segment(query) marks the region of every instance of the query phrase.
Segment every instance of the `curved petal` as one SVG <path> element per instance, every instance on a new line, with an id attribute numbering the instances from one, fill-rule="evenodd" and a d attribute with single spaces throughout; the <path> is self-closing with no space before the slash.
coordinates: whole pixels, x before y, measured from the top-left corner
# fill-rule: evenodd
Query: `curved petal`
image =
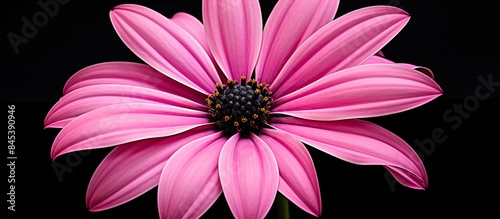
<path id="1" fill-rule="evenodd" d="M 198 92 L 166 76 L 147 65 L 129 62 L 105 62 L 103 63 L 95 64 L 82 69 L 69 78 L 63 89 L 63 94 L 67 94 L 77 89 L 89 86 L 103 84 L 113 84 L 137 86 L 147 88 L 158 90 L 184 97 L 199 103 L 204 104 L 205 93 Z"/>
<path id="2" fill-rule="evenodd" d="M 411 109 L 426 103 L 441 95 L 442 91 L 435 81 L 419 72 L 398 65 L 376 64 L 362 65 L 354 67 L 326 76 L 322 79 L 275 101 L 275 107 L 273 113 L 287 114 L 292 116 L 314 120 L 337 120 L 355 118 L 373 117 L 391 114 Z"/>
<path id="3" fill-rule="evenodd" d="M 382 57 L 375 55 L 366 60 L 363 64 L 394 64 L 396 63 L 392 61 Z"/>
<path id="4" fill-rule="evenodd" d="M 273 153 L 262 139 L 252 133 L 250 138 L 240 138 L 239 134 L 233 135 L 226 143 L 222 149 L 219 161 L 219 173 L 224 194 L 228 204 L 235 218 L 264 218 L 273 204 L 278 186 L 279 178 L 278 167 Z"/>
<path id="5" fill-rule="evenodd" d="M 162 138 L 147 139 L 133 142 L 117 146 L 106 156 L 95 171 L 89 184 L 87 191 L 86 203 L 90 211 L 102 211 L 125 203 L 137 197 L 155 187 L 159 182 L 162 169 L 169 158 L 180 148 L 190 142 L 213 133 L 213 131 L 204 129 L 193 129 L 180 134 Z"/>
<path id="6" fill-rule="evenodd" d="M 262 133 L 259 137 L 269 146 L 276 158 L 280 174 L 280 180 L 278 189 L 282 194 L 299 207 L 305 211 L 317 217 L 321 214 L 321 199 L 318 180 L 313 162 L 309 153 L 303 144 L 294 136 L 280 130 L 268 129 L 263 129 Z"/>
<path id="7" fill-rule="evenodd" d="M 55 139 L 51 149 L 51 156 L 53 160 L 59 155 L 79 150 L 91 149 L 107 147 L 149 138 L 161 137 L 165 137 L 183 132 L 209 123 L 207 113 L 160 104 L 138 103 L 130 103 L 126 104 L 118 104 L 100 108 L 92 111 L 74 119 L 61 130 Z"/>
<path id="8" fill-rule="evenodd" d="M 404 66 L 411 69 L 417 70 L 417 71 L 421 72 L 431 78 L 434 79 L 434 75 L 432 71 L 428 68 L 423 66 L 417 66 L 412 64 L 404 63 L 396 63 L 399 65 Z"/>
<path id="9" fill-rule="evenodd" d="M 271 86 L 276 99 L 292 91 L 300 88 L 327 75 L 340 70 L 361 64 L 367 59 L 374 55 L 378 51 L 386 44 L 405 26 L 409 19 L 408 14 L 404 11 L 395 7 L 383 6 L 373 6 L 357 10 L 349 13 L 338 18 L 326 25 L 311 36 L 297 49 L 283 68 Z M 286 83 L 290 81 L 294 83 Z"/>
<path id="10" fill-rule="evenodd" d="M 202 111 L 206 111 L 206 106 L 197 103 L 182 97 L 160 91 L 142 87 L 125 85 L 106 84 L 87 86 L 73 91 L 65 95 L 51 108 L 46 117 L 44 123 L 46 127 L 61 128 L 75 118 L 92 110 L 110 105 L 128 103 L 158 103 Z"/>
<path id="11" fill-rule="evenodd" d="M 280 0 L 273 9 L 266 23 L 263 34 L 262 49 L 256 67 L 256 77 L 259 81 L 271 84 L 287 61 L 300 44 L 305 41 L 308 37 L 320 28 L 333 19 L 337 10 L 339 2 L 338 0 Z"/>
<path id="12" fill-rule="evenodd" d="M 422 180 L 420 176 L 414 174 L 403 169 L 400 169 L 396 167 L 389 166 L 385 166 L 386 169 L 394 176 L 397 181 L 406 186 L 410 188 L 415 189 L 424 190 L 427 186 L 428 181 L 424 182 L 426 186 L 422 186 Z"/>
<path id="13" fill-rule="evenodd" d="M 432 71 L 428 68 L 411 64 L 405 63 L 395 63 L 392 61 L 382 57 L 375 55 L 366 60 L 363 64 L 397 64 L 402 66 L 405 67 L 419 71 L 423 73 L 431 78 L 434 78 L 434 75 Z"/>
<path id="14" fill-rule="evenodd" d="M 338 158 L 355 164 L 364 165 L 382 165 L 387 166 L 398 171 L 398 174 L 406 176 L 418 180 L 417 185 L 409 184 L 405 181 L 398 181 L 408 187 L 419 189 L 424 189 L 428 183 L 426 171 L 420 159 L 413 149 L 405 142 L 397 136 L 385 129 L 367 121 L 357 120 L 346 120 L 330 122 L 313 121 L 290 117 L 275 118 L 272 122 L 275 128 L 283 130 L 297 136 L 302 141 L 318 149 Z M 400 175 L 396 179 L 401 179 Z"/>
<path id="15" fill-rule="evenodd" d="M 189 14 L 182 12 L 178 12 L 171 18 L 171 22 L 172 21 L 181 27 L 195 38 L 198 42 L 205 50 L 210 57 L 213 58 L 213 57 L 209 48 L 208 45 L 206 38 L 203 24 L 195 17 Z"/>
<path id="16" fill-rule="evenodd" d="M 228 78 L 239 80 L 241 76 L 250 77 L 257 60 L 261 44 L 262 30 L 262 20 L 259 2 L 256 0 L 220 0 L 216 1 L 208 0 L 203 0 L 203 20 L 208 43 L 215 59 Z"/>
<path id="17" fill-rule="evenodd" d="M 158 13 L 148 8 L 142 6 L 129 4 L 124 4 L 116 7 L 110 12 L 110 16 L 113 26 L 121 39 L 135 54 L 155 69 L 177 81 L 201 92 L 206 94 L 211 93 L 214 89 L 214 85 L 221 82 L 216 70 L 208 55 L 200 44 L 190 34 L 170 20 Z"/>
<path id="18" fill-rule="evenodd" d="M 223 133 L 219 132 L 195 140 L 187 144 L 174 154 L 167 162 L 161 174 L 158 190 L 158 206 L 160 218 L 198 218 L 206 212 L 219 196 L 222 192 L 218 171 L 218 161 L 221 149 L 227 139 L 223 137 Z"/>
<path id="19" fill-rule="evenodd" d="M 178 12 L 170 19 L 185 30 L 193 36 L 200 44 L 205 50 L 209 56 L 217 71 L 222 81 L 223 82 L 227 81 L 227 76 L 222 72 L 214 58 L 210 49 L 207 41 L 204 27 L 202 23 L 195 17 L 189 14 L 181 12 Z"/>

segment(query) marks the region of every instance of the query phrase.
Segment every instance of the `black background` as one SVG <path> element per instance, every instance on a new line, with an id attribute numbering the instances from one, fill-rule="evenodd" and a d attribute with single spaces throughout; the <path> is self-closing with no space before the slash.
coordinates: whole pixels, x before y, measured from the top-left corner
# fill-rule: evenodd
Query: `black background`
<path id="1" fill-rule="evenodd" d="M 310 148 L 320 182 L 323 205 L 322 218 L 372 216 L 393 217 L 445 215 L 451 216 L 469 213 L 480 215 L 495 213 L 498 181 L 495 177 L 498 173 L 497 155 L 499 128 L 498 117 L 500 94 L 500 86 L 491 92 L 490 97 L 473 104 L 476 88 L 481 85 L 477 77 L 489 78 L 500 83 L 500 73 L 498 69 L 499 34 L 500 20 L 493 6 L 486 2 L 470 3 L 455 1 L 422 1 L 410 0 L 356 1 L 341 1 L 337 16 L 362 7 L 372 5 L 395 5 L 408 11 L 412 17 L 409 23 L 398 36 L 383 49 L 387 57 L 397 62 L 408 62 L 429 67 L 435 72 L 435 79 L 444 91 L 444 95 L 419 108 L 393 115 L 369 119 L 395 133 L 408 142 L 422 154 L 429 178 L 429 188 L 425 191 L 412 190 L 397 184 L 391 189 L 384 175 L 385 169 L 379 166 L 359 166 L 345 162 Z M 58 133 L 57 129 L 43 129 L 43 120 L 50 107 L 60 98 L 65 81 L 78 70 L 92 64 L 109 61 L 129 61 L 142 62 L 121 42 L 111 25 L 108 13 L 114 6 L 124 3 L 135 3 L 149 7 L 168 17 L 179 11 L 187 12 L 201 19 L 201 1 L 150 1 L 118 0 L 95 3 L 73 0 L 60 6 L 56 15 L 50 18 L 27 43 L 19 45 L 19 50 L 16 54 L 7 37 L 9 32 L 20 35 L 23 24 L 22 17 L 32 19 L 34 14 L 41 10 L 36 1 L 19 1 L 2 4 L 2 23 L 2 78 L 1 95 L 2 107 L 7 111 L 7 105 L 15 104 L 16 108 L 16 212 L 8 212 L 9 218 L 20 218 L 29 214 L 59 218 L 107 218 L 124 216 L 128 217 L 157 218 L 156 188 L 119 207 L 101 212 L 89 213 L 85 206 L 85 194 L 88 183 L 94 170 L 110 149 L 101 149 L 81 154 L 74 153 L 59 157 L 56 162 L 71 168 L 72 172 L 63 174 L 60 181 L 55 174 L 49 154 L 52 142 Z M 222 195 L 203 218 L 232 218 L 231 213 Z M 460 124 L 443 119 L 443 114 L 460 104 L 472 104 Z M 416 142 L 431 138 L 434 129 L 443 129 L 447 139 L 435 145 L 430 152 L 421 149 Z M 276 1 L 261 1 L 263 17 L 267 17 Z M 290 204 L 292 218 L 307 218 L 311 216 Z M 274 205 L 267 217 L 276 218 Z M 8 187 L 3 187 L 4 194 L 8 192 Z"/>

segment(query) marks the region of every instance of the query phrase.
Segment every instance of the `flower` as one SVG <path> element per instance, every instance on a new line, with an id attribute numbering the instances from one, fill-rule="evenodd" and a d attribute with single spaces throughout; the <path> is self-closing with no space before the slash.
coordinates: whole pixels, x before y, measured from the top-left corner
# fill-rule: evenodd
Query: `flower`
<path id="1" fill-rule="evenodd" d="M 321 215 L 321 201 L 318 181 L 313 163 L 304 143 L 348 162 L 361 165 L 384 165 L 401 184 L 416 189 L 424 189 L 427 185 L 426 171 L 420 159 L 408 144 L 391 132 L 370 122 L 358 119 L 392 114 L 418 107 L 441 95 L 442 91 L 432 78 L 413 69 L 418 67 L 392 63 L 374 55 L 402 29 L 410 18 L 404 10 L 387 6 L 375 6 L 359 9 L 333 20 L 338 4 L 337 0 L 279 0 L 263 29 L 259 2 L 255 0 L 203 0 L 203 24 L 191 15 L 179 13 L 169 19 L 146 7 L 129 4 L 117 6 L 109 13 L 113 26 L 124 43 L 147 64 L 120 62 L 99 63 L 80 70 L 67 81 L 61 98 L 48 113 L 44 126 L 62 129 L 54 141 L 51 152 L 52 158 L 74 151 L 116 146 L 96 169 L 87 189 L 87 206 L 92 211 L 100 211 L 124 204 L 158 185 L 158 210 L 161 218 L 186 218 L 199 217 L 223 194 L 235 218 L 263 218 L 269 210 L 278 191 L 303 210 L 315 216 Z"/>

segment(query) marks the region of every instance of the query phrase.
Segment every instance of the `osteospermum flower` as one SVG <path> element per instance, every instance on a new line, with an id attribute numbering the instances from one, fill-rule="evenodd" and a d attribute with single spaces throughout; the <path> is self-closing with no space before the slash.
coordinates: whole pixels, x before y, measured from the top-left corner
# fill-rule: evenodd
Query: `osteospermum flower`
<path id="1" fill-rule="evenodd" d="M 376 6 L 359 9 L 333 20 L 338 4 L 336 0 L 279 0 L 263 29 L 259 2 L 255 0 L 203 0 L 203 24 L 188 14 L 179 13 L 169 19 L 150 9 L 137 5 L 119 5 L 110 12 L 112 24 L 123 42 L 147 64 L 120 62 L 101 63 L 82 69 L 70 78 L 64 88 L 64 95 L 49 112 L 45 121 L 46 127 L 62 128 L 52 146 L 51 155 L 53 159 L 63 154 L 76 151 L 116 146 L 97 168 L 88 186 L 87 205 L 91 211 L 100 211 L 124 204 L 158 185 L 158 209 L 161 218 L 189 218 L 202 216 L 222 193 L 236 218 L 263 218 L 268 212 L 278 192 L 303 210 L 318 217 L 321 213 L 320 191 L 314 165 L 304 143 L 345 161 L 361 165 L 381 165 L 388 169 L 400 183 L 411 188 L 424 189 L 427 185 L 426 171 L 420 159 L 408 144 L 391 132 L 370 122 L 357 119 L 393 114 L 417 107 L 439 96 L 443 92 L 430 76 L 415 70 L 420 67 L 404 64 L 396 64 L 374 55 L 396 35 L 409 20 L 408 14 L 401 9 L 385 6 Z"/>

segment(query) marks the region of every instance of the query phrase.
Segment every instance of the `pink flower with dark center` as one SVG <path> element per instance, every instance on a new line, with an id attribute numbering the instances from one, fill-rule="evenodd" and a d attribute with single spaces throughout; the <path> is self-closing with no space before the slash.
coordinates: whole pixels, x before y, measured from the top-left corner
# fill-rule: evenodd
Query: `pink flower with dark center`
<path id="1" fill-rule="evenodd" d="M 115 7 L 110 13 L 111 22 L 123 42 L 146 63 L 110 62 L 93 65 L 81 70 L 71 77 L 65 85 L 62 98 L 52 107 L 45 120 L 46 127 L 62 128 L 52 146 L 51 155 L 53 159 L 70 152 L 116 146 L 97 168 L 88 186 L 86 203 L 90 211 L 102 211 L 125 203 L 158 186 L 158 206 L 160 218 L 199 218 L 223 194 L 235 218 L 263 218 L 269 211 L 278 192 L 303 210 L 315 216 L 321 215 L 321 201 L 318 181 L 313 163 L 304 143 L 345 161 L 361 165 L 381 165 L 388 169 L 401 184 L 414 189 L 424 189 L 427 185 L 426 171 L 420 159 L 407 143 L 391 132 L 370 122 L 358 119 L 394 114 L 420 106 L 441 95 L 442 91 L 432 78 L 432 73 L 427 69 L 425 74 L 413 69 L 424 68 L 406 64 L 397 64 L 374 55 L 398 33 L 410 19 L 402 9 L 386 6 L 366 7 L 333 19 L 339 3 L 335 0 L 279 0 L 263 29 L 259 2 L 255 0 L 203 0 L 203 24 L 194 17 L 181 12 L 169 19 L 146 7 L 128 4 Z"/>

